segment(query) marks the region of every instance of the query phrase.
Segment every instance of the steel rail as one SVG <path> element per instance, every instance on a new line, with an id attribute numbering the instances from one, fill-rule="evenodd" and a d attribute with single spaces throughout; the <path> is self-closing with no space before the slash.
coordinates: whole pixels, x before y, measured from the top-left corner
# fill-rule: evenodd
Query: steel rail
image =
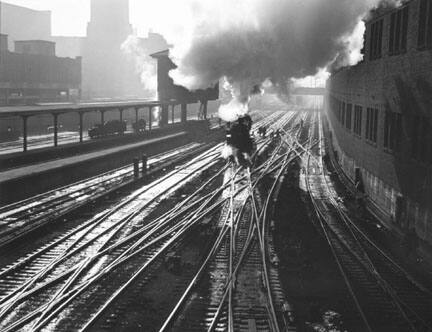
<path id="1" fill-rule="evenodd" d="M 72 293 L 71 291 L 70 293 Z M 169 233 L 169 232 L 168 231 L 168 233 Z"/>
<path id="2" fill-rule="evenodd" d="M 27 256 L 22 260 L 12 266 L 0 271 L 0 277 L 1 277 L 15 269 L 24 264 L 28 261 L 33 259 L 44 252 L 64 241 L 68 238 L 88 227 L 90 225 L 94 223 L 98 223 L 104 220 L 121 208 L 129 204 L 144 192 L 153 188 L 174 174 L 172 172 L 146 186 L 144 189 L 137 192 L 126 200 L 120 203 L 112 209 L 103 214 L 102 215 L 90 220 L 54 242 L 43 248 L 31 255 Z M 175 170 L 175 173 L 182 171 L 184 167 Z"/>
<path id="3" fill-rule="evenodd" d="M 413 331 L 417 331 L 417 330 L 413 323 L 402 308 L 400 299 L 385 279 L 381 276 L 372 260 L 369 256 L 357 237 L 355 235 L 340 207 L 331 193 L 328 181 L 325 176 L 322 158 L 318 159 L 318 164 L 320 169 L 321 175 L 324 179 L 327 191 L 327 195 L 331 204 L 335 208 L 355 242 L 355 246 L 362 251 L 360 255 L 353 251 L 352 245 L 348 244 L 339 232 L 336 232 L 330 224 L 328 224 L 325 214 L 317 204 L 311 190 L 309 182 L 309 165 L 311 156 L 309 153 L 306 181 L 310 195 L 316 211 L 318 212 L 320 222 L 326 237 L 332 249 L 332 251 L 351 293 L 364 322 L 369 330 L 371 327 L 364 312 L 360 306 L 359 302 L 346 275 L 335 249 L 324 226 L 324 222 L 326 222 L 329 229 L 344 246 L 357 260 L 371 276 L 375 278 L 383 291 L 391 297 L 394 304 L 407 323 Z M 320 139 L 320 143 L 322 140 L 322 128 L 319 129 Z M 319 148 L 321 151 L 321 143 Z M 318 153 L 321 157 L 321 152 Z"/>
<path id="4" fill-rule="evenodd" d="M 409 310 L 416 318 L 419 321 L 426 327 L 432 330 L 432 326 L 427 323 L 409 306 L 398 296 L 396 290 L 379 272 L 375 264 L 367 252 L 367 250 L 355 234 L 352 226 L 353 223 L 346 213 L 341 208 L 332 194 L 328 180 L 325 175 L 325 171 L 321 157 L 319 164 L 322 176 L 324 180 L 330 199 L 350 233 L 352 238 L 354 239 L 357 245 L 364 253 L 363 255 L 367 261 L 365 268 L 369 268 L 371 273 L 377 280 L 385 292 L 390 296 L 400 312 L 413 331 L 417 331 L 417 329 L 403 308 L 403 306 Z M 321 118 L 319 118 L 319 141 L 322 142 L 322 133 Z M 393 259 L 389 261 L 393 264 Z M 377 249 L 376 244 L 373 248 Z M 334 233 L 340 237 L 340 234 Z M 322 148 L 320 144 L 320 151 Z M 386 259 L 389 256 L 385 256 Z"/>
<path id="5" fill-rule="evenodd" d="M 30 204 L 36 203 L 30 206 L 33 209 L 38 206 L 50 202 L 53 196 L 56 200 L 77 193 L 81 192 L 84 188 L 79 188 L 72 190 L 70 190 L 59 196 L 57 193 L 82 185 L 87 185 L 83 190 L 88 189 L 88 185 L 102 185 L 107 182 L 123 177 L 129 173 L 133 175 L 133 169 L 132 165 L 127 165 L 100 174 L 68 185 L 57 188 L 39 195 L 4 206 L 0 207 L 0 218 L 5 218 L 20 212 Z M 186 145 L 179 149 L 166 151 L 168 152 L 158 154 L 150 157 L 148 166 L 153 167 L 160 164 L 182 152 L 189 151 L 202 145 L 194 143 Z M 117 175 L 113 175 L 119 172 L 124 172 L 124 173 Z M 105 180 L 100 181 L 101 177 Z"/>
<path id="6" fill-rule="evenodd" d="M 69 246 L 57 257 L 48 265 L 25 284 L 23 285 L 25 290 L 27 289 L 26 285 L 29 286 L 45 275 L 48 271 L 52 269 L 66 259 L 82 249 L 116 227 L 120 224 L 124 224 L 125 225 L 134 218 L 141 213 L 144 209 L 161 196 L 164 194 L 162 193 L 159 195 L 154 197 L 138 210 L 133 212 L 120 220 L 114 224 L 110 227 L 104 230 L 88 242 L 77 248 L 71 251 L 70 252 L 71 248 L 83 238 L 94 228 L 101 224 L 103 222 L 111 215 L 117 212 L 121 208 L 135 199 L 137 196 L 133 197 L 119 206 L 110 211 L 109 215 L 104 215 L 101 219 L 86 232 L 75 241 Z M 0 313 L 0 318 L 3 316 L 4 312 L 2 310 Z M 177 182 L 172 184 L 172 188 L 179 183 Z M 182 170 L 183 167 L 177 170 L 174 174 Z M 166 178 L 172 176 L 171 172 Z M 147 190 L 155 186 L 155 185 L 145 189 Z M 0 304 L 6 300 L 2 299 L 0 302 Z M 159 181 L 160 184 L 164 179 L 164 178 Z M 13 267 L 6 271 L 10 271 Z M 0 275 L 2 276 L 5 271 Z M 24 262 L 20 262 L 20 266 L 21 264 Z M 8 296 L 9 299 L 12 296 Z"/>

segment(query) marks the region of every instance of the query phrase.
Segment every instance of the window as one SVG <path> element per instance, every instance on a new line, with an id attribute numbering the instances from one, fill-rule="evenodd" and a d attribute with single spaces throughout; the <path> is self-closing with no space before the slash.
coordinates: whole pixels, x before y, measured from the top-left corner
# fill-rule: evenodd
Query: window
<path id="1" fill-rule="evenodd" d="M 354 133 L 360 136 L 362 135 L 362 107 L 357 105 L 355 106 L 354 115 Z"/>
<path id="2" fill-rule="evenodd" d="M 375 22 L 371 24 L 370 45 L 370 51 L 369 56 L 370 60 L 381 58 L 382 52 L 382 43 L 383 23 L 383 19 L 380 20 Z"/>
<path id="3" fill-rule="evenodd" d="M 432 163 L 432 126 L 430 121 L 427 117 L 417 116 L 413 116 L 411 120 L 412 121 L 411 130 L 411 149 L 412 157 L 417 160 L 427 163 Z"/>
<path id="4" fill-rule="evenodd" d="M 376 143 L 377 141 L 377 134 L 378 114 L 378 109 L 371 108 L 367 108 L 366 129 L 366 139 L 372 142 Z"/>
<path id="5" fill-rule="evenodd" d="M 408 18 L 409 17 L 408 6 L 403 7 L 403 8 L 396 11 L 391 14 L 390 21 L 389 51 L 389 55 L 396 55 L 406 51 L 407 47 Z"/>
<path id="6" fill-rule="evenodd" d="M 392 112 L 387 110 L 385 114 L 384 129 L 384 148 L 390 151 L 397 150 L 399 149 L 400 142 L 402 130 L 401 132 L 401 114 Z"/>
<path id="7" fill-rule="evenodd" d="M 419 49 L 428 49 L 432 48 L 432 0 L 420 0 L 419 15 L 418 38 L 418 45 L 417 45 Z"/>
<path id="8" fill-rule="evenodd" d="M 352 104 L 347 104 L 346 109 L 346 119 L 345 125 L 348 130 L 351 130 L 352 112 Z"/>
<path id="9" fill-rule="evenodd" d="M 342 102 L 342 110 L 341 117 L 340 121 L 343 126 L 345 124 L 346 112 L 346 106 L 345 102 Z"/>
<path id="10" fill-rule="evenodd" d="M 411 132 L 411 153 L 413 158 L 418 160 L 419 158 L 419 123 L 420 125 L 419 117 L 415 116 L 412 117 Z"/>
<path id="11" fill-rule="evenodd" d="M 331 96 L 330 99 L 330 105 L 331 111 L 336 118 L 338 117 L 338 99 L 333 96 Z"/>

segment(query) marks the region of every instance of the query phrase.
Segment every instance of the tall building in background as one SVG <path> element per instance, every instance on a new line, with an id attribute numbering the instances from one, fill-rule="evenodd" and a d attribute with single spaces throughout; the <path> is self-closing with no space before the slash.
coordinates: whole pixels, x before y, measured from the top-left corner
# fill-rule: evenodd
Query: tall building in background
<path id="1" fill-rule="evenodd" d="M 50 40 L 51 36 L 51 11 L 43 11 L 35 10 L 10 4 L 0 1 L 0 33 L 8 36 L 8 49 L 13 52 L 14 42 L 20 40 Z"/>
<path id="2" fill-rule="evenodd" d="M 84 42 L 83 51 L 83 71 L 82 94 L 83 98 L 115 98 L 136 97 L 141 88 L 138 74 L 137 74 L 133 62 L 121 50 L 121 45 L 132 32 L 132 27 L 129 21 L 129 0 L 91 0 L 91 18 L 87 28 L 87 37 Z"/>
<path id="3" fill-rule="evenodd" d="M 165 39 L 159 34 L 150 32 L 146 38 L 136 38 L 136 46 L 140 54 L 127 54 L 121 50 L 121 46 L 134 31 L 129 21 L 129 0 L 91 0 L 91 10 L 90 21 L 87 27 L 87 36 L 51 36 L 51 12 L 35 10 L 6 3 L 0 0 L 0 24 L 1 46 L 3 51 L 15 52 L 14 46 L 24 44 L 15 42 L 20 41 L 31 44 L 32 41 L 40 41 L 37 46 L 44 42 L 55 42 L 55 55 L 64 58 L 81 58 L 82 70 L 81 74 L 82 82 L 81 97 L 85 100 L 97 98 L 114 98 L 125 99 L 146 97 L 150 98 L 154 97 L 155 91 L 146 91 L 140 79 L 140 72 L 137 66 L 145 56 L 170 48 Z M 5 50 L 5 43 L 9 44 Z"/>

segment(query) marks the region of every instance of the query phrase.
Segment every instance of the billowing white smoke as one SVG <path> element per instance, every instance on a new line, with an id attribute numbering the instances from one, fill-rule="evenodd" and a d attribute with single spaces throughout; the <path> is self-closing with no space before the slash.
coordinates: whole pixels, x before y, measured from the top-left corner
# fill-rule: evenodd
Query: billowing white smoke
<path id="1" fill-rule="evenodd" d="M 231 101 L 226 104 L 222 104 L 219 108 L 219 109 L 218 113 L 220 118 L 225 121 L 230 122 L 236 121 L 239 117 L 246 115 L 248 112 L 248 106 L 247 102 L 242 103 L 235 98 L 234 97 Z"/>
<path id="2" fill-rule="evenodd" d="M 143 47 L 138 37 L 133 35 L 129 35 L 127 39 L 123 42 L 121 46 L 121 50 L 135 62 L 136 69 L 140 76 L 141 82 L 144 88 L 156 96 L 157 86 L 157 70 L 156 61 L 149 56 L 147 51 Z"/>
<path id="3" fill-rule="evenodd" d="M 379 0 L 233 0 L 207 1 L 202 0 L 191 3 L 196 24 L 189 30 L 190 36 L 182 35 L 180 41 L 170 38 L 174 43 L 172 54 L 178 66 L 171 74 L 176 83 L 192 89 L 199 88 L 206 88 L 224 76 L 231 85 L 232 94 L 235 100 L 221 107 L 220 115 L 227 119 L 234 113 L 247 112 L 247 104 L 251 92 L 266 81 L 270 81 L 276 89 L 285 90 L 292 79 L 316 74 L 317 71 L 330 65 L 339 66 L 350 64 L 361 59 L 360 50 L 362 43 L 364 27 L 361 20 L 373 9 L 383 2 Z M 386 0 L 387 5 L 396 5 L 398 0 Z"/>

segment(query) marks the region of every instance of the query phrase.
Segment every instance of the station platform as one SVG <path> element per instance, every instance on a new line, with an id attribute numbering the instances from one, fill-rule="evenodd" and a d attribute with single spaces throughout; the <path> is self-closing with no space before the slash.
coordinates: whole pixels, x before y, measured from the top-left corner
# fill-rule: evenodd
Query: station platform
<path id="1" fill-rule="evenodd" d="M 81 155 L 65 158 L 58 160 L 54 160 L 38 164 L 26 166 L 0 172 L 0 187 L 1 183 L 28 176 L 32 176 L 41 173 L 83 162 L 96 159 L 121 152 L 134 149 L 138 147 L 144 147 L 152 144 L 159 143 L 175 138 L 179 138 L 185 136 L 186 132 L 177 133 L 158 138 L 152 139 L 142 142 L 115 147 Z"/>
<path id="2" fill-rule="evenodd" d="M 158 153 L 167 149 L 171 149 L 186 143 L 190 139 L 187 130 L 178 132 L 155 138 L 129 144 L 103 149 L 96 151 L 31 165 L 24 166 L 3 171 L 0 171 L 0 205 L 6 204 L 26 198 L 41 192 L 71 183 L 117 167 L 132 163 L 134 157 L 139 157 L 145 153 L 147 154 Z"/>
<path id="3" fill-rule="evenodd" d="M 0 172 L 10 169 L 48 161 L 96 151 L 118 146 L 123 146 L 168 135 L 186 130 L 186 126 L 181 123 L 175 123 L 162 128 L 158 127 L 147 131 L 139 135 L 129 133 L 122 135 L 115 135 L 97 139 L 89 139 L 82 142 L 74 142 L 58 145 L 57 147 L 49 146 L 40 148 L 30 149 L 26 152 L 0 153 Z"/>

